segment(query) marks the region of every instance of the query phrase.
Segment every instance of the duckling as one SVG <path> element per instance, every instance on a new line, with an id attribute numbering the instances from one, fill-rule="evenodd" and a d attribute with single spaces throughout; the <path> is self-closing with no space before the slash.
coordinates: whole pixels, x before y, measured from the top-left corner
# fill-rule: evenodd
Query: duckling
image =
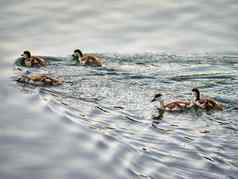
<path id="1" fill-rule="evenodd" d="M 23 64 L 28 67 L 38 67 L 47 66 L 47 61 L 44 59 L 40 57 L 36 56 L 31 56 L 31 55 L 30 51 L 26 50 L 26 52 L 25 50 L 21 56 L 23 57 Z"/>
<path id="2" fill-rule="evenodd" d="M 54 86 L 63 84 L 65 82 L 61 79 L 55 79 L 43 74 L 33 74 L 31 75 L 24 75 L 20 76 L 17 80 L 18 82 L 27 83 L 39 86 Z"/>
<path id="3" fill-rule="evenodd" d="M 213 99 L 206 97 L 201 98 L 199 89 L 197 88 L 193 88 L 192 91 L 193 97 L 194 97 L 193 101 L 194 105 L 202 109 L 209 110 L 217 110 L 222 111 L 224 108 L 223 104 L 220 103 Z"/>
<path id="4" fill-rule="evenodd" d="M 151 102 L 159 101 L 160 103 L 160 107 L 157 109 L 170 112 L 174 112 L 183 111 L 192 107 L 194 105 L 189 101 L 185 101 L 179 100 L 170 102 L 165 104 L 163 98 L 162 94 L 160 93 L 155 95 Z"/>
<path id="5" fill-rule="evenodd" d="M 102 66 L 103 62 L 101 61 L 103 60 L 93 55 L 84 55 L 81 50 L 77 49 L 75 51 L 74 49 L 74 54 L 72 55 L 74 59 L 75 60 L 81 64 L 86 65 L 98 66 Z"/>

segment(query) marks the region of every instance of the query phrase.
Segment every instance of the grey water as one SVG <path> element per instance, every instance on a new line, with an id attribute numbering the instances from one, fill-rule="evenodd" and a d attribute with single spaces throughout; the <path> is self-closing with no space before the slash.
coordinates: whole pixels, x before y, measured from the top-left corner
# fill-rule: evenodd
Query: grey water
<path id="1" fill-rule="evenodd" d="M 184 178 L 235 179 L 238 175 L 238 94 L 238 41 L 237 32 L 238 2 L 234 0 L 214 1 L 154 0 L 135 2 L 123 0 L 119 1 L 100 0 L 96 1 L 32 1 L 26 0 L 20 1 L 12 0 L 10 1 L 0 1 L 0 58 L 0 100 L 0 178 L 114 178 L 146 178 L 150 179 L 165 178 Z M 44 72 L 65 78 L 65 85 L 54 87 L 38 87 L 14 82 L 14 62 L 26 48 L 36 55 L 48 56 L 49 67 L 31 71 Z M 192 111 L 183 113 L 164 113 L 162 118 L 154 118 L 158 113 L 151 102 L 153 95 L 159 92 L 164 94 L 165 100 L 182 99 L 191 99 L 191 91 L 192 87 L 198 87 L 204 95 L 210 96 L 224 104 L 225 110 L 221 112 Z M 95 67 L 77 66 L 70 64 L 70 56 L 75 48 L 80 48 L 86 52 L 97 53 L 105 59 L 104 67 Z M 56 58 L 60 61 L 51 61 L 52 57 Z"/>

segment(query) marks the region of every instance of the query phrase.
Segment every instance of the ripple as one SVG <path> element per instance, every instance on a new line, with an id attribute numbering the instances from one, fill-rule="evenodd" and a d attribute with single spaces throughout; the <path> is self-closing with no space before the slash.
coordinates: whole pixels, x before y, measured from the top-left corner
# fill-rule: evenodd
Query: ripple
<path id="1" fill-rule="evenodd" d="M 97 178 L 181 178 L 236 178 L 238 174 L 237 141 L 238 134 L 237 105 L 237 71 L 238 67 L 237 38 L 237 1 L 229 0 L 208 2 L 204 0 L 192 1 L 142 1 L 138 2 L 101 0 L 97 1 L 45 1 L 34 3 L 28 0 L 20 1 L 0 1 L 0 36 L 1 40 L 0 49 L 1 62 L 0 67 L 1 80 L 0 95 L 1 128 L 0 139 L 1 148 L 0 157 L 1 162 L 0 174 L 1 178 Z M 19 54 L 26 49 L 32 50 L 32 54 L 45 56 L 50 62 L 47 69 L 40 70 L 32 69 L 33 72 L 41 73 L 45 71 L 64 78 L 65 84 L 58 87 L 38 87 L 19 84 L 12 80 L 12 65 Z M 225 105 L 225 112 L 213 112 L 193 111 L 173 114 L 165 113 L 160 117 L 150 102 L 155 93 L 163 93 L 166 101 L 177 99 L 191 99 L 191 90 L 194 86 L 201 88 L 204 94 L 213 97 Z M 105 66 L 101 68 L 78 66 L 70 63 L 70 56 L 75 48 L 80 48 L 84 51 L 94 53 L 106 59 Z"/>

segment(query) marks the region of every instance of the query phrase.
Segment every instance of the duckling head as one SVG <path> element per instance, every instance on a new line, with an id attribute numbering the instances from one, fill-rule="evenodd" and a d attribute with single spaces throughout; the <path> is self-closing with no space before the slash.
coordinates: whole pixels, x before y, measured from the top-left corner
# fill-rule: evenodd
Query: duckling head
<path id="1" fill-rule="evenodd" d="M 195 101 L 200 100 L 200 90 L 199 92 L 198 88 L 193 88 L 192 91 L 192 95 Z"/>
<path id="2" fill-rule="evenodd" d="M 20 55 L 25 59 L 32 57 L 31 56 L 31 55 L 30 51 L 26 50 L 23 52 L 24 53 Z"/>
<path id="3" fill-rule="evenodd" d="M 162 110 L 163 111 L 165 107 L 164 105 L 164 101 L 163 96 L 161 93 L 157 93 L 159 94 L 156 94 L 152 100 L 150 101 L 155 103 L 153 104 L 159 111 Z"/>
<path id="4" fill-rule="evenodd" d="M 81 50 L 80 49 L 76 49 L 75 51 L 74 49 L 74 52 L 72 56 L 75 58 L 83 57 L 83 54 Z"/>
<path id="5" fill-rule="evenodd" d="M 157 101 L 161 102 L 163 99 L 162 100 L 162 95 L 163 94 L 159 93 L 158 94 L 157 93 L 151 101 L 152 102 L 156 102 Z"/>

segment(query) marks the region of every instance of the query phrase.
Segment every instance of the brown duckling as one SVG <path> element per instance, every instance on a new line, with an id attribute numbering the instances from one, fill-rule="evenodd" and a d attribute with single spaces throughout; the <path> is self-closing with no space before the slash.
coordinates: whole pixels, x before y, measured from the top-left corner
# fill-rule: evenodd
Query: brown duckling
<path id="1" fill-rule="evenodd" d="M 162 94 L 160 93 L 155 95 L 151 102 L 159 101 L 160 103 L 159 109 L 162 110 L 170 112 L 174 112 L 183 111 L 192 107 L 193 105 L 190 101 L 178 100 L 172 101 L 165 104 L 163 98 Z"/>
<path id="2" fill-rule="evenodd" d="M 81 63 L 79 64 L 94 66 L 102 66 L 103 62 L 103 60 L 93 55 L 89 55 L 83 54 L 81 50 L 77 49 L 75 50 L 74 51 L 73 58 L 79 62 Z"/>
<path id="3" fill-rule="evenodd" d="M 28 50 L 24 51 L 22 55 L 21 55 L 23 58 L 23 64 L 28 67 L 42 67 L 47 66 L 47 60 L 44 59 L 40 57 L 36 56 L 31 56 L 31 55 L 30 51 L 26 51 Z"/>
<path id="4" fill-rule="evenodd" d="M 202 109 L 209 110 L 218 110 L 222 111 L 224 108 L 223 104 L 220 103 L 215 100 L 210 98 L 211 97 L 203 97 L 201 98 L 199 89 L 197 88 L 193 88 L 192 91 L 194 99 L 193 98 L 193 103 L 198 107 Z"/>
<path id="5" fill-rule="evenodd" d="M 60 79 L 56 79 L 48 76 L 49 75 L 39 74 L 33 74 L 31 75 L 23 75 L 19 78 L 17 80 L 18 82 L 27 83 L 34 85 L 41 86 L 53 86 L 60 85 L 64 83 L 64 80 Z"/>

